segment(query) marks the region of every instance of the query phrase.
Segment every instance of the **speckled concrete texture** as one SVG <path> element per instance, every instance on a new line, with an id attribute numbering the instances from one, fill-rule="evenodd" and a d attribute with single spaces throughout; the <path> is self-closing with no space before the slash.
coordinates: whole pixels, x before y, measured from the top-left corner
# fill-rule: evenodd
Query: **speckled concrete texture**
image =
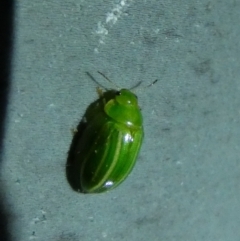
<path id="1" fill-rule="evenodd" d="M 149 0 L 116 0 L 112 1 L 96 0 L 47 0 L 15 1 L 13 19 L 13 36 L 10 74 L 11 78 L 3 128 L 1 160 L 1 224 L 5 240 L 18 241 L 36 240 L 41 241 L 180 241 L 239 241 L 240 210 L 239 206 L 240 160 L 240 79 L 240 1 L 232 0 L 167 1 Z M 96 72 L 101 71 L 120 87 L 129 88 L 142 80 L 142 86 L 137 93 L 144 117 L 145 139 L 135 168 L 126 181 L 115 190 L 102 194 L 84 195 L 73 191 L 66 178 L 66 161 L 73 136 L 70 130 L 77 126 L 89 104 L 97 98 L 96 84 L 85 72 L 91 73 L 97 81 L 109 88 L 114 87 Z M 144 88 L 156 79 L 160 80 L 152 87 Z"/>

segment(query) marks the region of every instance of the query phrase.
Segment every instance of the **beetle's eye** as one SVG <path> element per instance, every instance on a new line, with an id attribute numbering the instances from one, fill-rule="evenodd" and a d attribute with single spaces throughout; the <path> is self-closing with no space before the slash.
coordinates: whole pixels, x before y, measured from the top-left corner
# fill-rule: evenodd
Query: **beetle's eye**
<path id="1" fill-rule="evenodd" d="M 118 91 L 117 90 L 116 95 L 121 95 L 121 93 L 122 92 Z"/>

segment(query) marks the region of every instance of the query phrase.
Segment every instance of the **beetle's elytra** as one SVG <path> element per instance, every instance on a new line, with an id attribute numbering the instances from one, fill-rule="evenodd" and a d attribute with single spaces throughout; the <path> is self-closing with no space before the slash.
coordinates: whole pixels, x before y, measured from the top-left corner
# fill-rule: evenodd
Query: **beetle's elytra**
<path id="1" fill-rule="evenodd" d="M 134 167 L 143 139 L 143 134 L 142 115 L 138 103 L 136 95 L 126 88 L 119 91 L 110 90 L 101 94 L 100 98 L 89 106 L 83 119 L 84 127 L 76 141 L 74 152 L 72 165 L 75 175 L 75 180 L 79 185 L 80 191 L 84 193 L 101 193 L 112 189 L 116 187 L 124 181 Z"/>

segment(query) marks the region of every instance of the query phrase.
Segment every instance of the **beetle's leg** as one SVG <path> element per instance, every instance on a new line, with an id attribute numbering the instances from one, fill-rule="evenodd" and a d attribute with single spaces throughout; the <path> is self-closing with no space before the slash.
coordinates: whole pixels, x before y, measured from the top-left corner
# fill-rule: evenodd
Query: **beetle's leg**
<path id="1" fill-rule="evenodd" d="M 106 102 L 105 98 L 103 98 L 104 94 L 103 95 L 104 92 L 102 91 L 104 90 L 99 87 L 97 87 L 97 92 L 99 96 L 99 98 L 103 100 L 103 103 L 105 106 Z"/>
<path id="2" fill-rule="evenodd" d="M 76 128 L 71 128 L 71 132 L 73 136 L 78 132 L 78 129 Z"/>
<path id="3" fill-rule="evenodd" d="M 103 97 L 103 90 L 99 87 L 95 88 L 97 89 L 97 92 L 100 98 Z"/>

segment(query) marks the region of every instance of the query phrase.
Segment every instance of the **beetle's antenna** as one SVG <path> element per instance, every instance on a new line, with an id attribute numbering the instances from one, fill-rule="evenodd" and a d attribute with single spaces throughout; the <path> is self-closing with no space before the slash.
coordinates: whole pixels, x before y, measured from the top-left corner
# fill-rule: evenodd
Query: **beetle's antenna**
<path id="1" fill-rule="evenodd" d="M 150 84 L 145 87 L 150 87 L 154 85 L 158 80 L 157 78 L 156 80 L 155 80 Z"/>
<path id="2" fill-rule="evenodd" d="M 133 90 L 139 87 L 142 83 L 142 81 L 139 81 L 137 84 L 130 88 L 129 89 L 129 90 Z"/>
<path id="3" fill-rule="evenodd" d="M 136 88 L 136 92 L 140 93 L 138 92 L 141 91 L 143 89 L 145 89 L 154 85 L 158 80 L 157 78 L 156 80 L 155 80 L 150 84 L 144 87 L 138 88 L 137 87 L 141 84 L 141 80 L 134 88 Z M 131 89 L 133 89 L 132 87 Z"/>
<path id="4" fill-rule="evenodd" d="M 93 83 L 94 82 L 100 87 L 106 90 L 107 90 L 106 87 L 105 87 L 101 84 L 88 72 L 85 73 L 92 79 Z"/>
<path id="5" fill-rule="evenodd" d="M 96 71 L 101 75 L 113 85 L 118 89 L 120 89 L 120 87 L 118 86 L 106 76 L 106 75 L 99 71 Z"/>

